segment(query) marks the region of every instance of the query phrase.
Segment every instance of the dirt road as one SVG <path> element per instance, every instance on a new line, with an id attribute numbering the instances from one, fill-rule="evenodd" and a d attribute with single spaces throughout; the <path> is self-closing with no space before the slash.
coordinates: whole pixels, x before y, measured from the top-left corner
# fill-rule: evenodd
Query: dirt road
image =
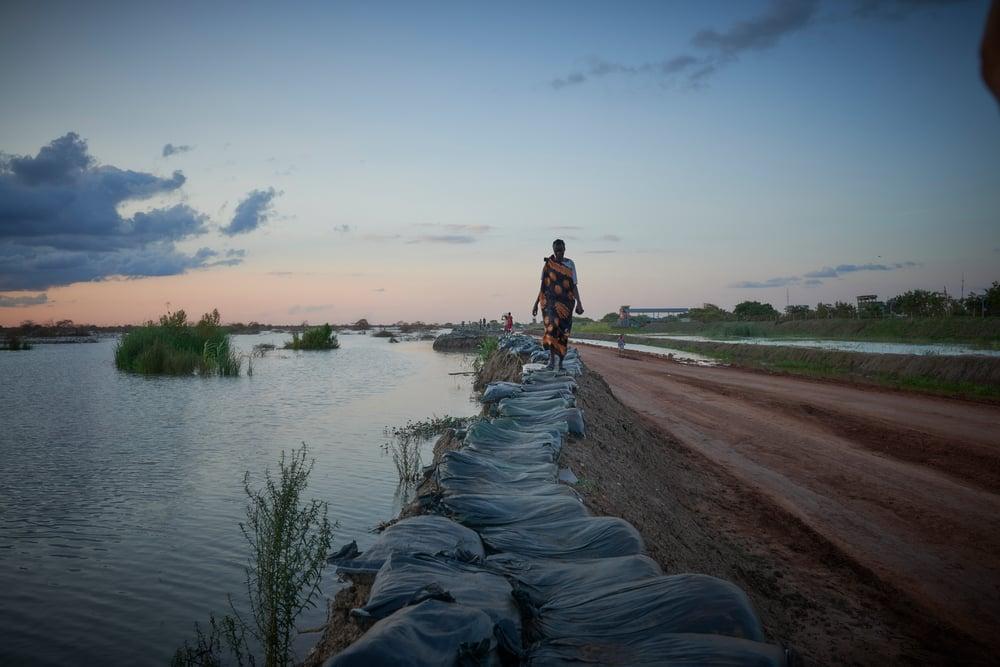
<path id="1" fill-rule="evenodd" d="M 658 357 L 633 353 L 622 359 L 613 350 L 581 345 L 586 365 L 601 374 L 620 401 L 689 448 L 698 452 L 796 518 L 857 565 L 929 613 L 988 645 L 1000 645 L 996 630 L 1000 625 L 1000 407 L 913 395 L 734 369 L 686 366 Z"/>

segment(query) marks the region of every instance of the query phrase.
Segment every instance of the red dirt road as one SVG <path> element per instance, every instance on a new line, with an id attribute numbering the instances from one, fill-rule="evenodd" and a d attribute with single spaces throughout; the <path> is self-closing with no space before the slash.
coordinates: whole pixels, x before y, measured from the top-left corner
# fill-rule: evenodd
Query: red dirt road
<path id="1" fill-rule="evenodd" d="M 849 558 L 935 616 L 988 645 L 1000 645 L 996 631 L 1000 626 L 1000 407 L 728 368 L 687 366 L 651 355 L 632 353 L 620 359 L 616 351 L 580 343 L 585 364 L 602 375 L 620 401 L 802 521 Z"/>

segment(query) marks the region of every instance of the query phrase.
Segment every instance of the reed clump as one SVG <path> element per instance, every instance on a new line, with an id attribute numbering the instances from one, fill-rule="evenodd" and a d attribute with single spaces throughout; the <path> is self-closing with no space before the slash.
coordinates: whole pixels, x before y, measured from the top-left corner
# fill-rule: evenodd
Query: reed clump
<path id="1" fill-rule="evenodd" d="M 243 358 L 231 345 L 228 330 L 221 326 L 219 313 L 217 309 L 203 315 L 200 321 L 193 325 L 189 324 L 184 309 L 161 316 L 158 323 L 151 321 L 126 333 L 119 342 L 115 350 L 115 364 L 120 370 L 149 375 L 208 375 L 239 376 Z"/>
<path id="2" fill-rule="evenodd" d="M 5 340 L 3 346 L 0 346 L 0 349 L 12 351 L 17 351 L 28 350 L 32 348 L 32 345 L 27 341 L 15 335 L 10 335 Z"/>
<path id="3" fill-rule="evenodd" d="M 417 421 L 409 421 L 402 427 L 385 427 L 384 432 L 387 441 L 382 446 L 383 453 L 391 456 L 398 473 L 399 483 L 408 486 L 420 481 L 423 467 L 421 451 L 421 444 L 449 429 L 459 429 L 468 427 L 476 418 L 462 418 L 446 416 Z"/>
<path id="4" fill-rule="evenodd" d="M 331 325 L 328 323 L 318 327 L 306 328 L 300 336 L 297 332 L 293 332 L 292 336 L 292 340 L 285 343 L 284 349 L 299 350 L 328 350 L 337 349 L 340 347 L 338 339 Z"/>

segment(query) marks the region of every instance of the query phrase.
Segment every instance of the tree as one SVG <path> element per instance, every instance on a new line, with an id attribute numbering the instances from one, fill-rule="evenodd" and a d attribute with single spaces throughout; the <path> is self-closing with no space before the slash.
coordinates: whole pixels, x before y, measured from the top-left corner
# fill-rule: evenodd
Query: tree
<path id="1" fill-rule="evenodd" d="M 951 311 L 949 298 L 943 294 L 918 289 L 908 291 L 894 297 L 887 302 L 890 312 L 901 314 L 910 317 L 940 317 L 946 315 Z"/>
<path id="2" fill-rule="evenodd" d="M 839 319 L 852 319 L 856 317 L 857 311 L 855 305 L 848 302 L 836 301 L 832 308 L 832 317 Z"/>
<path id="3" fill-rule="evenodd" d="M 811 308 L 807 305 L 790 305 L 785 308 L 786 316 L 793 320 L 809 319 L 812 314 Z"/>
<path id="4" fill-rule="evenodd" d="M 714 304 L 706 303 L 700 308 L 694 308 L 689 311 L 689 315 L 691 319 L 703 322 L 719 321 L 731 319 L 731 314 L 723 309 Z"/>
<path id="5" fill-rule="evenodd" d="M 613 323 L 617 323 L 619 319 L 619 314 L 616 312 L 609 312 L 603 316 L 600 320 L 602 322 L 611 324 Z"/>
<path id="6" fill-rule="evenodd" d="M 355 323 L 355 327 L 360 330 L 365 331 L 369 330 L 371 327 L 367 319 L 361 318 Z"/>
<path id="7" fill-rule="evenodd" d="M 767 320 L 776 319 L 780 316 L 778 312 L 770 303 L 763 303 L 756 301 L 745 301 L 738 304 L 734 307 L 733 315 L 739 320 Z"/>

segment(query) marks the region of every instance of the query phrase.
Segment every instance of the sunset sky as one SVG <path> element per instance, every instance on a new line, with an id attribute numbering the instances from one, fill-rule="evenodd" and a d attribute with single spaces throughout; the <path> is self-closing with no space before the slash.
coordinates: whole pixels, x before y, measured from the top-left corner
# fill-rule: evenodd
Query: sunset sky
<path id="1" fill-rule="evenodd" d="M 813 304 L 913 289 L 979 290 L 1000 278 L 1000 110 L 979 79 L 977 52 L 989 0 L 739 0 L 728 2 L 358 2 L 273 4 L 4 2 L 0 10 L 0 324 L 64 319 L 103 324 L 139 322 L 180 307 L 195 315 L 217 306 L 225 321 L 466 320 L 508 312 L 528 320 L 543 258 L 559 236 L 577 264 L 584 307 L 595 318 L 626 303 L 638 306 L 693 306 L 755 300 Z"/>

